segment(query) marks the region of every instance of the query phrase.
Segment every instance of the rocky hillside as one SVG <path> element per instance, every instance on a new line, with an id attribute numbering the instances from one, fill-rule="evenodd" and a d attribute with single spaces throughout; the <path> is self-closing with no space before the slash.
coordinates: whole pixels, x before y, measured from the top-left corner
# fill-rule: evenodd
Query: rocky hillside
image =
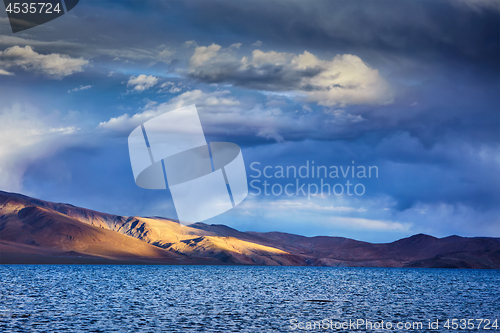
<path id="1" fill-rule="evenodd" d="M 374 244 L 338 237 L 309 237 L 277 232 L 264 233 L 241 232 L 223 225 L 208 225 L 201 223 L 183 226 L 176 221 L 157 217 L 129 217 L 106 214 L 66 204 L 48 202 L 17 194 L 0 192 L 0 263 L 112 263 L 145 264 L 220 264 L 277 265 L 353 266 L 481 268 L 500 268 L 500 238 L 467 238 L 452 236 L 441 239 L 425 235 L 417 235 L 386 244 Z"/>

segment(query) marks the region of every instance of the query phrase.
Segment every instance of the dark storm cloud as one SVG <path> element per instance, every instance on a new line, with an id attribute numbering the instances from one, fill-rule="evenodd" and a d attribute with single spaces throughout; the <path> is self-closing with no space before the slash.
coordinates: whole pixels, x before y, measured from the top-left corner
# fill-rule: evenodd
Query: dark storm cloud
<path id="1" fill-rule="evenodd" d="M 189 76 L 200 81 L 208 83 L 230 83 L 236 86 L 241 86 L 245 88 L 272 91 L 286 91 L 298 89 L 303 90 L 323 90 L 323 87 L 314 87 L 310 85 L 302 86 L 302 80 L 305 78 L 311 78 L 323 71 L 319 68 L 310 68 L 303 70 L 295 70 L 283 65 L 277 65 L 267 64 L 257 67 L 251 67 L 241 70 L 238 62 L 232 63 L 224 64 L 217 68 L 210 66 L 203 67 L 190 72 Z"/>
<path id="2" fill-rule="evenodd" d="M 195 10 L 189 13 L 195 27 L 203 27 L 208 34 L 227 33 L 258 39 L 275 47 L 318 50 L 339 53 L 351 52 L 357 54 L 373 51 L 419 59 L 425 61 L 465 61 L 498 71 L 499 37 L 499 11 L 494 5 L 475 8 L 467 5 L 465 1 L 409 1 L 390 0 L 382 2 L 368 1 L 263 1 L 241 2 L 214 1 L 204 2 Z"/>
<path id="3" fill-rule="evenodd" d="M 61 48 L 87 53 L 86 48 L 78 48 L 77 44 L 87 44 L 103 48 L 151 49 L 163 43 L 181 42 L 194 39 L 205 44 L 215 42 L 220 44 L 242 42 L 244 46 L 261 39 L 264 48 L 272 46 L 275 50 L 299 53 L 306 49 L 314 53 L 328 52 L 332 54 L 353 53 L 365 60 L 365 56 L 381 61 L 380 56 L 404 56 L 422 61 L 447 63 L 462 62 L 473 63 L 482 68 L 498 72 L 500 23 L 498 5 L 482 6 L 490 1 L 474 2 L 478 6 L 467 5 L 468 1 L 427 0 L 348 1 L 214 1 L 169 2 L 151 1 L 114 1 L 82 2 L 69 16 L 38 27 L 38 31 L 46 31 L 51 39 L 52 47 L 60 40 Z M 6 23 L 1 25 L 0 34 L 9 35 L 10 27 Z M 28 38 L 33 37 L 33 33 L 16 33 L 16 37 Z M 69 32 L 64 26 L 70 23 L 76 28 Z"/>

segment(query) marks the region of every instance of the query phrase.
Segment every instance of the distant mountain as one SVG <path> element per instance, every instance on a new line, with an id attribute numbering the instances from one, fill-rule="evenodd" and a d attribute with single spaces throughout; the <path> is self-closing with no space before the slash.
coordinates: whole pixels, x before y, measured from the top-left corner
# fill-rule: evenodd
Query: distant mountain
<path id="1" fill-rule="evenodd" d="M 320 266 L 403 267 L 486 268 L 500 269 L 500 238 L 477 237 L 471 238 L 452 236 L 441 239 L 421 234 L 386 244 L 375 244 L 339 237 L 309 237 L 277 232 L 262 233 L 254 232 L 241 232 L 223 225 L 210 225 L 198 223 L 182 227 L 177 221 L 158 217 L 127 217 L 107 214 L 66 204 L 48 202 L 17 194 L 0 191 L 0 263 L 25 263 L 168 264 L 218 264 Z"/>

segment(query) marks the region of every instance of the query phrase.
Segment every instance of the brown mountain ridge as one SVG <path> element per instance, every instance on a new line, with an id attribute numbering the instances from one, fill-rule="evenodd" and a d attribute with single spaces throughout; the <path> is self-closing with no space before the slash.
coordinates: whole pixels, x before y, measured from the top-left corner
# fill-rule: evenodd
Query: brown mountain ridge
<path id="1" fill-rule="evenodd" d="M 227 264 L 254 265 L 394 267 L 423 267 L 500 269 L 500 238 L 477 237 L 469 238 L 454 236 L 439 238 L 421 234 L 384 244 L 375 244 L 339 237 L 316 236 L 310 237 L 277 232 L 260 233 L 256 232 L 241 232 L 223 225 L 210 225 L 198 223 L 182 227 L 177 221 L 158 217 L 129 217 L 107 214 L 66 204 L 43 201 L 18 194 L 0 191 L 0 264 L 47 264 L 51 263 L 70 264 Z"/>

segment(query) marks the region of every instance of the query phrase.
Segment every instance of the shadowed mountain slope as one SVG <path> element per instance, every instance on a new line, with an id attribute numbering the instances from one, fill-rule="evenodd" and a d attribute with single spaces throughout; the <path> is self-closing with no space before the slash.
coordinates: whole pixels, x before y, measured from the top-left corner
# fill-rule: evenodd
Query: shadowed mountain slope
<path id="1" fill-rule="evenodd" d="M 21 195 L 0 191 L 0 263 L 115 263 L 160 264 L 223 264 L 278 265 L 351 266 L 480 268 L 500 268 L 500 239 L 483 237 L 469 238 L 452 236 L 441 239 L 421 234 L 386 244 L 373 244 L 340 237 L 309 237 L 277 232 L 262 233 L 252 232 L 241 232 L 223 225 L 207 225 L 199 222 L 185 227 L 176 221 L 158 217 L 126 217 L 102 213 L 66 204 L 48 202 Z"/>

